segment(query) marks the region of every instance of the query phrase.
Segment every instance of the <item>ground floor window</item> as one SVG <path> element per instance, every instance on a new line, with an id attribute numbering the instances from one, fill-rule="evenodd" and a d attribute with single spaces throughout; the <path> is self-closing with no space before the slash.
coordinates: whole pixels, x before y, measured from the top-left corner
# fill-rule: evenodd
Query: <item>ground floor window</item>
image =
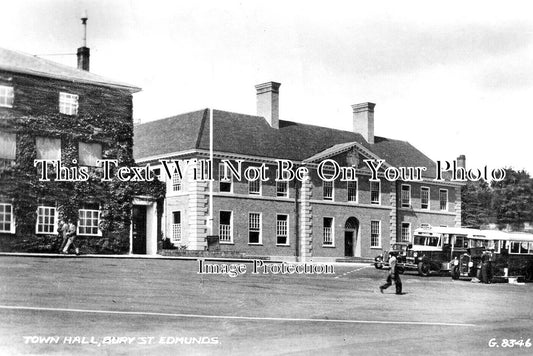
<path id="1" fill-rule="evenodd" d="M 288 215 L 283 214 L 279 214 L 277 215 L 276 228 L 277 244 L 280 245 L 288 245 Z"/>
<path id="2" fill-rule="evenodd" d="M 259 213 L 249 213 L 249 244 L 260 244 L 261 242 L 261 214 Z"/>
<path id="3" fill-rule="evenodd" d="M 333 222 L 333 218 L 329 217 L 324 217 L 323 220 L 323 245 L 328 246 L 333 246 L 334 244 Z"/>
<path id="4" fill-rule="evenodd" d="M 411 240 L 410 235 L 410 223 L 402 223 L 401 228 L 401 240 L 399 241 L 407 241 L 407 242 Z"/>
<path id="5" fill-rule="evenodd" d="M 102 235 L 99 229 L 99 225 L 100 211 L 96 209 L 79 209 L 79 218 L 78 229 L 77 233 L 80 235 L 98 236 Z"/>
<path id="6" fill-rule="evenodd" d="M 232 212 L 230 211 L 220 211 L 220 219 L 219 232 L 220 242 L 231 243 L 233 242 L 232 231 Z"/>
<path id="7" fill-rule="evenodd" d="M 37 211 L 36 234 L 56 234 L 57 216 L 57 211 L 55 207 L 49 206 L 44 206 L 40 205 L 42 206 L 38 206 Z"/>
<path id="8" fill-rule="evenodd" d="M 179 211 L 174 211 L 172 214 L 172 229 L 171 242 L 173 243 L 177 243 L 181 242 L 182 238 L 182 231 L 181 216 L 181 212 Z"/>
<path id="9" fill-rule="evenodd" d="M 380 247 L 381 245 L 381 232 L 380 221 L 371 221 L 371 247 Z"/>
<path id="10" fill-rule="evenodd" d="M 7 233 L 9 233 L 13 232 L 14 228 L 13 219 L 13 208 L 11 204 L 1 203 L 0 204 L 0 232 Z"/>

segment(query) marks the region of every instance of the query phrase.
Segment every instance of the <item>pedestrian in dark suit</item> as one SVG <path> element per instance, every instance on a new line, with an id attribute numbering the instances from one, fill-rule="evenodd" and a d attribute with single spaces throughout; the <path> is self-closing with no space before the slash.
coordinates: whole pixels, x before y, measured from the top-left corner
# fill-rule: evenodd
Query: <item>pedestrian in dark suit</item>
<path id="1" fill-rule="evenodd" d="M 402 294 L 402 284 L 399 273 L 399 269 L 397 265 L 397 262 L 396 253 L 389 253 L 390 258 L 389 259 L 389 263 L 391 268 L 385 284 L 379 287 L 382 294 L 384 289 L 386 289 L 392 285 L 392 281 L 394 280 L 396 290 L 396 294 Z"/>

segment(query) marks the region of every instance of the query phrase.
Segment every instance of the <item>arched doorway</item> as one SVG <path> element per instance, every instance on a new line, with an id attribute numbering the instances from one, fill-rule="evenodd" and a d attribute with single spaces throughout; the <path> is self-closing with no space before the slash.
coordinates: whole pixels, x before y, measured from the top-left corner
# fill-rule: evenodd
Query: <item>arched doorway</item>
<path id="1" fill-rule="evenodd" d="M 360 249 L 358 245 L 358 237 L 359 223 L 358 219 L 354 217 L 347 218 L 345 225 L 344 233 L 345 245 L 345 256 L 347 257 L 360 256 Z"/>

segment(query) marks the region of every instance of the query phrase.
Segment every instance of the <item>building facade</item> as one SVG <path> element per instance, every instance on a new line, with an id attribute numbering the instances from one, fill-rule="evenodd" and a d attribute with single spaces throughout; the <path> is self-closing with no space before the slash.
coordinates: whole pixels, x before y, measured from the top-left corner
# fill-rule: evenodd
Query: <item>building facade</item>
<path id="1" fill-rule="evenodd" d="M 162 235 L 174 245 L 186 250 L 203 250 L 207 248 L 208 236 L 216 236 L 220 250 L 238 252 L 250 256 L 274 256 L 296 260 L 328 260 L 346 257 L 372 257 L 389 248 L 392 241 L 411 241 L 414 229 L 424 224 L 436 226 L 460 226 L 460 184 L 447 181 L 435 182 L 435 163 L 407 142 L 374 136 L 374 103 L 353 104 L 353 131 L 344 131 L 279 120 L 279 83 L 269 82 L 257 86 L 257 116 L 205 109 L 139 125 L 135 128 L 134 156 L 138 164 L 148 164 L 166 185 L 162 222 Z M 384 170 L 390 167 L 427 167 L 420 180 L 385 179 Z M 299 173 L 299 177 L 276 176 L 283 164 L 291 167 L 290 171 Z M 336 168 L 343 167 L 349 179 L 330 179 Z M 366 160 L 377 164 L 384 159 L 375 178 Z M 201 172 L 212 172 L 212 180 L 199 178 Z M 264 170 L 263 181 L 254 178 Z M 210 169 L 208 164 L 201 166 L 200 162 L 213 162 Z"/>
<path id="2" fill-rule="evenodd" d="M 103 78 L 88 71 L 89 49 L 82 47 L 78 52 L 79 69 L 58 64 L 38 57 L 0 48 L 0 251 L 29 251 L 52 252 L 58 251 L 61 240 L 57 233 L 58 219 L 70 219 L 78 223 L 77 232 L 84 252 L 126 253 L 132 250 L 131 211 L 135 198 L 134 188 L 115 182 L 103 182 L 100 178 L 101 168 L 96 161 L 100 159 L 116 159 L 121 165 L 133 165 L 132 146 L 133 127 L 132 110 L 132 94 L 140 90 L 133 86 Z M 47 165 L 49 179 L 43 179 L 43 166 L 34 160 L 60 160 L 64 170 L 57 170 L 55 165 Z M 144 211 L 154 209 L 153 200 L 137 198 L 139 205 L 145 206 Z M 88 180 L 78 179 L 81 166 L 88 171 Z"/>

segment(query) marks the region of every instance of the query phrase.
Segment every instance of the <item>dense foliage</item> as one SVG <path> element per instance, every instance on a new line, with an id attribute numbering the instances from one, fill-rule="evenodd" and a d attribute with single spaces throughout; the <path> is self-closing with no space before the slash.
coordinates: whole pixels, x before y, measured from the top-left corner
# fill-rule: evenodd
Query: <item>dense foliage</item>
<path id="1" fill-rule="evenodd" d="M 493 181 L 490 186 L 485 182 L 469 182 L 462 188 L 462 226 L 477 227 L 491 223 L 495 223 L 501 228 L 511 227 L 514 231 L 523 229 L 525 223 L 533 223 L 533 180 L 527 172 L 523 170 L 517 171 L 507 167 L 504 180 L 497 182 Z"/>
<path id="2" fill-rule="evenodd" d="M 74 182 L 39 182 L 38 169 L 33 165 L 36 158 L 35 136 L 61 138 L 61 152 L 63 165 L 76 168 L 78 155 L 78 142 L 102 142 L 102 159 L 117 159 L 120 166 L 134 166 L 132 147 L 133 125 L 130 118 L 93 115 L 72 116 L 58 114 L 54 115 L 20 117 L 12 125 L 17 135 L 17 155 L 16 164 L 0 172 L 0 195 L 12 197 L 17 227 L 17 236 L 11 248 L 15 250 L 34 251 L 50 251 L 57 248 L 59 237 L 52 235 L 35 235 L 35 226 L 37 215 L 37 205 L 45 203 L 57 206 L 60 218 L 78 219 L 78 210 L 89 204 L 99 205 L 101 212 L 100 228 L 103 236 L 86 238 L 85 252 L 102 253 L 125 253 L 128 248 L 132 206 L 134 195 L 149 195 L 158 200 L 162 200 L 164 196 L 164 185 L 158 181 L 142 183 L 123 182 L 116 180 L 101 182 L 101 168 L 90 168 L 90 180 Z"/>

